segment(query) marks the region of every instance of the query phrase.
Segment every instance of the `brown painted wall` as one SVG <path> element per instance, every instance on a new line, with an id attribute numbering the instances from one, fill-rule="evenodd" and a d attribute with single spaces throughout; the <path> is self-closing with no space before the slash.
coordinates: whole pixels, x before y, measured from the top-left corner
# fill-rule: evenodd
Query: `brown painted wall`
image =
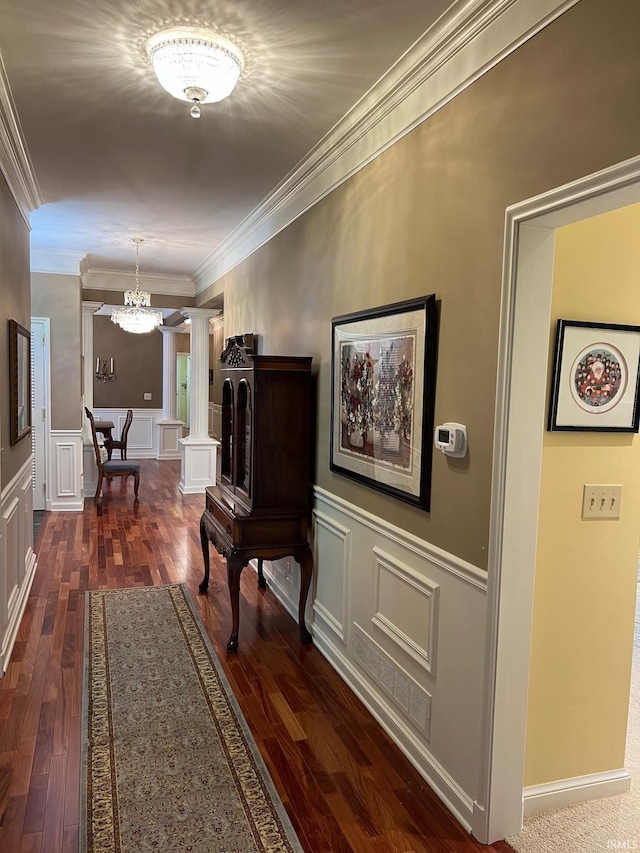
<path id="1" fill-rule="evenodd" d="M 640 153 L 640 115 L 635 107 L 640 91 L 637 34 L 640 30 L 640 4 L 633 0 L 616 0 L 614 15 L 609 0 L 583 0 L 263 247 L 198 298 L 202 305 L 224 286 L 225 332 L 228 336 L 250 329 L 261 336 L 261 352 L 313 355 L 318 378 L 318 428 L 316 482 L 322 487 L 481 567 L 486 567 L 505 207 Z M 470 452 L 465 460 L 449 460 L 438 452 L 434 455 L 431 512 L 427 514 L 329 471 L 331 318 L 336 315 L 426 294 L 437 294 L 440 321 L 435 423 L 451 420 L 468 425 Z"/>
<path id="2" fill-rule="evenodd" d="M 31 437 L 24 437 L 15 446 L 10 446 L 10 408 L 8 320 L 13 319 L 26 329 L 30 329 L 29 244 L 29 229 L 18 208 L 3 176 L 0 173 L 0 442 L 2 458 L 1 467 L 1 487 L 5 487 L 18 472 L 27 460 L 31 452 Z"/>
<path id="3" fill-rule="evenodd" d="M 188 331 L 187 332 L 180 334 L 176 336 L 176 351 L 179 353 L 190 353 L 190 335 Z"/>
<path id="4" fill-rule="evenodd" d="M 157 330 L 141 335 L 126 332 L 112 322 L 110 316 L 94 316 L 93 332 L 94 366 L 96 358 L 107 359 L 113 358 L 116 377 L 114 381 L 100 382 L 94 379 L 94 408 L 162 408 L 162 334 Z M 144 392 L 152 393 L 151 400 L 144 400 Z"/>
<path id="5" fill-rule="evenodd" d="M 51 430 L 76 430 L 82 427 L 81 394 L 81 364 L 80 359 L 82 314 L 80 281 L 79 276 L 32 273 L 31 279 L 32 316 L 50 318 L 50 356 L 52 396 L 51 403 Z"/>
<path id="6" fill-rule="evenodd" d="M 224 334 L 224 322 L 221 320 L 214 326 L 210 335 L 209 344 L 209 366 L 213 373 L 213 383 L 209 385 L 209 401 L 218 405 L 222 405 L 222 385 L 220 356 L 224 348 L 225 341 Z"/>
<path id="7" fill-rule="evenodd" d="M 93 329 L 94 343 L 94 369 L 96 358 L 114 358 L 117 379 L 105 383 L 94 381 L 94 407 L 99 408 L 162 408 L 162 339 L 160 333 L 154 332 L 140 336 L 125 332 L 111 322 L 109 316 L 95 316 Z M 191 297 L 161 295 L 152 293 L 151 304 L 153 308 L 173 308 L 177 310 L 183 307 L 193 306 L 195 299 Z M 84 289 L 82 293 L 84 301 L 99 302 L 109 305 L 123 305 L 124 293 L 89 289 Z M 151 393 L 152 397 L 150 401 L 144 399 L 144 392 Z M 189 337 L 187 333 L 185 349 L 189 352 Z"/>

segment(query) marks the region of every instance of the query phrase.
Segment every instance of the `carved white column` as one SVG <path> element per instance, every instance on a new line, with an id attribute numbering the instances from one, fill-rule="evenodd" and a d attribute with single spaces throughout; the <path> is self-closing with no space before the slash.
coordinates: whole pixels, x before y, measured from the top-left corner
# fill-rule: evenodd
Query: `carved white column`
<path id="1" fill-rule="evenodd" d="M 83 363 L 82 378 L 83 384 L 82 407 L 83 465 L 82 475 L 83 479 L 82 492 L 84 496 L 93 495 L 97 484 L 97 469 L 90 425 L 85 412 L 85 407 L 92 411 L 94 403 L 93 388 L 95 369 L 95 363 L 93 343 L 93 315 L 102 307 L 103 303 L 82 301 L 82 349 Z"/>
<path id="2" fill-rule="evenodd" d="M 176 336 L 183 333 L 179 328 L 163 326 L 159 328 L 163 338 L 163 417 L 158 423 L 159 430 L 158 459 L 176 459 L 181 457 L 179 441 L 182 431 L 182 422 L 176 419 L 176 366 L 177 344 Z"/>
<path id="3" fill-rule="evenodd" d="M 219 443 L 208 435 L 208 387 L 209 365 L 209 320 L 220 312 L 215 310 L 191 308 L 184 308 L 180 311 L 183 317 L 190 319 L 191 353 L 190 365 L 189 434 L 186 438 L 180 440 L 182 464 L 180 490 L 184 493 L 204 493 L 207 486 L 216 484 L 216 454 Z"/>

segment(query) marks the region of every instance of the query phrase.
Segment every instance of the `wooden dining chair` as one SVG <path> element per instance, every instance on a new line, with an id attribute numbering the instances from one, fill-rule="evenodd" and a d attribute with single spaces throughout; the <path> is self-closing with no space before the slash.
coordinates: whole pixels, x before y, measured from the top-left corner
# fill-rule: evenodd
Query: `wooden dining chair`
<path id="1" fill-rule="evenodd" d="M 107 448 L 98 443 L 97 434 L 93 414 L 86 408 L 87 416 L 90 422 L 98 472 L 98 481 L 94 501 L 97 505 L 101 492 L 104 478 L 134 476 L 134 503 L 138 505 L 139 499 L 138 495 L 140 478 L 140 463 L 124 459 L 118 460 L 109 460 Z"/>
<path id="2" fill-rule="evenodd" d="M 133 418 L 133 413 L 131 409 L 128 409 L 124 425 L 119 439 L 114 439 L 110 437 L 105 438 L 105 447 L 107 448 L 108 456 L 108 460 L 111 460 L 113 450 L 116 449 L 120 450 L 121 460 L 127 460 L 127 440 L 128 434 Z"/>

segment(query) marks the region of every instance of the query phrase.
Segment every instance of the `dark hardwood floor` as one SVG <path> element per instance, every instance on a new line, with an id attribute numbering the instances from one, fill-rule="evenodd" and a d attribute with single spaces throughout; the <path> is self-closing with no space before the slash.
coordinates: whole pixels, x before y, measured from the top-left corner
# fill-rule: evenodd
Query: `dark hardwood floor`
<path id="1" fill-rule="evenodd" d="M 84 513 L 46 513 L 36 544 L 38 568 L 8 669 L 0 685 L 0 853 L 77 853 L 78 823 L 84 604 L 84 590 L 183 582 L 190 592 L 305 850 L 309 853 L 471 853 L 512 850 L 505 844 L 481 846 L 460 826 L 313 645 L 300 645 L 297 626 L 269 591 L 258 591 L 255 575 L 248 568 L 242 576 L 239 653 L 229 656 L 225 650 L 231 622 L 224 562 L 212 551 L 212 577 L 208 596 L 197 595 L 203 569 L 198 527 L 204 496 L 182 496 L 178 490 L 179 462 L 143 460 L 139 506 L 133 506 L 132 485 L 119 479 L 106 484 L 102 507 L 86 501 Z"/>

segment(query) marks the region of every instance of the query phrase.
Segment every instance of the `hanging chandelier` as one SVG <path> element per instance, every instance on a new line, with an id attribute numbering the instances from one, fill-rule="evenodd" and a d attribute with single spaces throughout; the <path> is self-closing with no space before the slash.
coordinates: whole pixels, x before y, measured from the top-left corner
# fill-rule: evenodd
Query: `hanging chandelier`
<path id="1" fill-rule="evenodd" d="M 150 292 L 139 290 L 139 251 L 140 243 L 144 242 L 143 238 L 132 238 L 136 245 L 135 290 L 127 290 L 124 295 L 124 307 L 114 309 L 111 315 L 111 320 L 127 332 L 139 334 L 148 333 L 163 323 L 163 317 L 162 312 L 150 309 Z"/>
<path id="2" fill-rule="evenodd" d="M 163 88 L 175 97 L 192 103 L 191 117 L 200 118 L 200 104 L 220 101 L 230 95 L 236 85 L 244 64 L 242 53 L 230 42 L 211 30 L 194 27 L 182 27 L 163 30 L 147 40 L 147 52 L 157 77 Z"/>

